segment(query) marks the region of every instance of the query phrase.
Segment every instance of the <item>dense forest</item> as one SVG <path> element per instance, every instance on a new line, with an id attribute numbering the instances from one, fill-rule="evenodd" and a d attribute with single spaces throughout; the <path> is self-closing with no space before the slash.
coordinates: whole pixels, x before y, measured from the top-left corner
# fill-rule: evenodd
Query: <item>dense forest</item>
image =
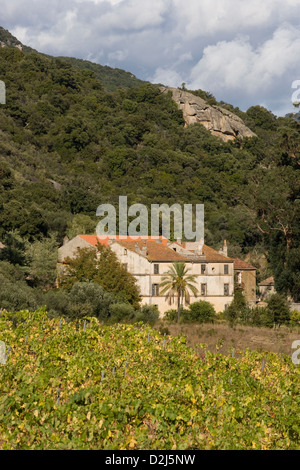
<path id="1" fill-rule="evenodd" d="M 47 289 L 55 285 L 57 247 L 61 245 L 66 236 L 70 238 L 79 233 L 94 233 L 97 223 L 96 210 L 99 205 L 108 202 L 117 206 L 120 194 L 128 196 L 128 204 L 141 203 L 149 206 L 154 203 L 205 204 L 205 243 L 217 249 L 227 240 L 230 256 L 238 256 L 248 260 L 258 268 L 257 281 L 274 274 L 276 290 L 300 300 L 300 180 L 299 175 L 300 153 L 300 123 L 290 117 L 277 117 L 265 108 L 255 105 L 243 112 L 229 103 L 217 103 L 240 116 L 257 137 L 225 143 L 198 123 L 185 128 L 182 114 L 169 94 L 162 94 L 158 86 L 138 80 L 126 72 L 107 68 L 75 59 L 49 57 L 27 48 L 2 47 L 0 51 L 0 79 L 6 83 L 7 103 L 0 106 L 0 240 L 5 246 L 0 252 L 0 278 L 2 285 L 0 299 L 11 291 L 10 286 L 19 286 L 30 304 L 30 288 Z M 206 97 L 210 103 L 216 102 L 212 95 L 201 90 L 193 90 L 198 96 Z"/>

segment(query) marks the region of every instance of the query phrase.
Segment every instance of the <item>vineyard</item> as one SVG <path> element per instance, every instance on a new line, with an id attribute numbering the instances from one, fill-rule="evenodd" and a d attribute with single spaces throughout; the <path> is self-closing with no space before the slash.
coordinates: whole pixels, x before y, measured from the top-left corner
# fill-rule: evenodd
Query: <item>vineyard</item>
<path id="1" fill-rule="evenodd" d="M 299 403 L 300 370 L 288 356 L 246 350 L 238 354 L 221 355 L 219 351 L 209 352 L 204 344 L 192 349 L 186 346 L 184 337 L 165 336 L 143 324 L 103 326 L 94 318 L 83 319 L 79 322 L 68 322 L 60 318 L 49 319 L 43 309 L 31 313 L 24 311 L 14 315 L 3 313 L 0 317 L 0 339 L 6 347 L 0 366 L 0 450 L 50 449 L 162 450 L 229 449 L 300 449 Z"/>

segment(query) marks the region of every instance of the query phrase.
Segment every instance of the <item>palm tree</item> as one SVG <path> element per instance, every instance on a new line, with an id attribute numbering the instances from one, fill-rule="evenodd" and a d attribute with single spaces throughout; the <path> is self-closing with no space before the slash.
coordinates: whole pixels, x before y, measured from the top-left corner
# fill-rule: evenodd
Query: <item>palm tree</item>
<path id="1" fill-rule="evenodd" d="M 167 272 L 163 274 L 162 279 L 160 286 L 162 288 L 161 293 L 166 295 L 166 299 L 169 299 L 169 302 L 174 301 L 175 294 L 177 297 L 177 319 L 179 323 L 180 317 L 180 308 L 183 303 L 183 298 L 185 298 L 186 302 L 189 303 L 190 297 L 190 290 L 196 298 L 198 292 L 197 287 L 193 285 L 196 281 L 195 276 L 193 275 L 187 275 L 188 269 L 184 262 L 175 262 L 171 268 Z"/>

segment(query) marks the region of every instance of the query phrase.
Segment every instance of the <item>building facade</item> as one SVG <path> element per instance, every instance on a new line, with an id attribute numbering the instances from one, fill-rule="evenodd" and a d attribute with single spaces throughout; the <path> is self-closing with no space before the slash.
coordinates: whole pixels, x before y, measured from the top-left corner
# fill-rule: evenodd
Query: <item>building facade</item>
<path id="1" fill-rule="evenodd" d="M 210 302 L 218 313 L 224 311 L 233 300 L 234 288 L 234 259 L 230 258 L 207 246 L 203 243 L 185 244 L 180 241 L 172 242 L 162 237 L 153 238 L 149 237 L 144 237 L 134 240 L 129 237 L 112 239 L 106 238 L 99 238 L 94 235 L 78 235 L 58 249 L 58 274 L 63 268 L 65 258 L 76 256 L 77 248 L 96 247 L 98 242 L 110 247 L 116 254 L 119 261 L 136 279 L 140 292 L 142 304 L 154 305 L 158 307 L 161 317 L 168 310 L 176 307 L 176 297 L 173 304 L 166 300 L 166 296 L 161 294 L 160 284 L 165 273 L 170 269 L 174 262 L 184 262 L 188 270 L 188 274 L 195 276 L 195 285 L 198 291 L 197 298 L 190 293 L 190 303 L 200 300 L 204 300 Z"/>
<path id="2" fill-rule="evenodd" d="M 243 289 L 243 293 L 249 307 L 254 307 L 256 304 L 256 268 L 250 264 L 238 258 L 234 258 L 234 267 L 235 281 L 236 285 L 237 285 Z"/>

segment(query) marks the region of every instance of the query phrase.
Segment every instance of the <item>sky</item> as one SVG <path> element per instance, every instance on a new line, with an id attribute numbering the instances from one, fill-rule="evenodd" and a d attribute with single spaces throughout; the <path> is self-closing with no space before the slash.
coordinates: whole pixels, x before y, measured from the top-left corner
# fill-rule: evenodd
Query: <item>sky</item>
<path id="1" fill-rule="evenodd" d="M 0 0 L 0 25 L 8 30 L 24 44 L 45 53 L 55 56 L 71 56 L 126 70 L 143 80 L 180 88 L 184 82 L 187 89 L 195 90 L 200 89 L 212 93 L 218 101 L 229 103 L 243 111 L 254 105 L 263 106 L 279 117 L 296 110 L 291 101 L 300 99 L 300 0 L 78 0 Z"/>

